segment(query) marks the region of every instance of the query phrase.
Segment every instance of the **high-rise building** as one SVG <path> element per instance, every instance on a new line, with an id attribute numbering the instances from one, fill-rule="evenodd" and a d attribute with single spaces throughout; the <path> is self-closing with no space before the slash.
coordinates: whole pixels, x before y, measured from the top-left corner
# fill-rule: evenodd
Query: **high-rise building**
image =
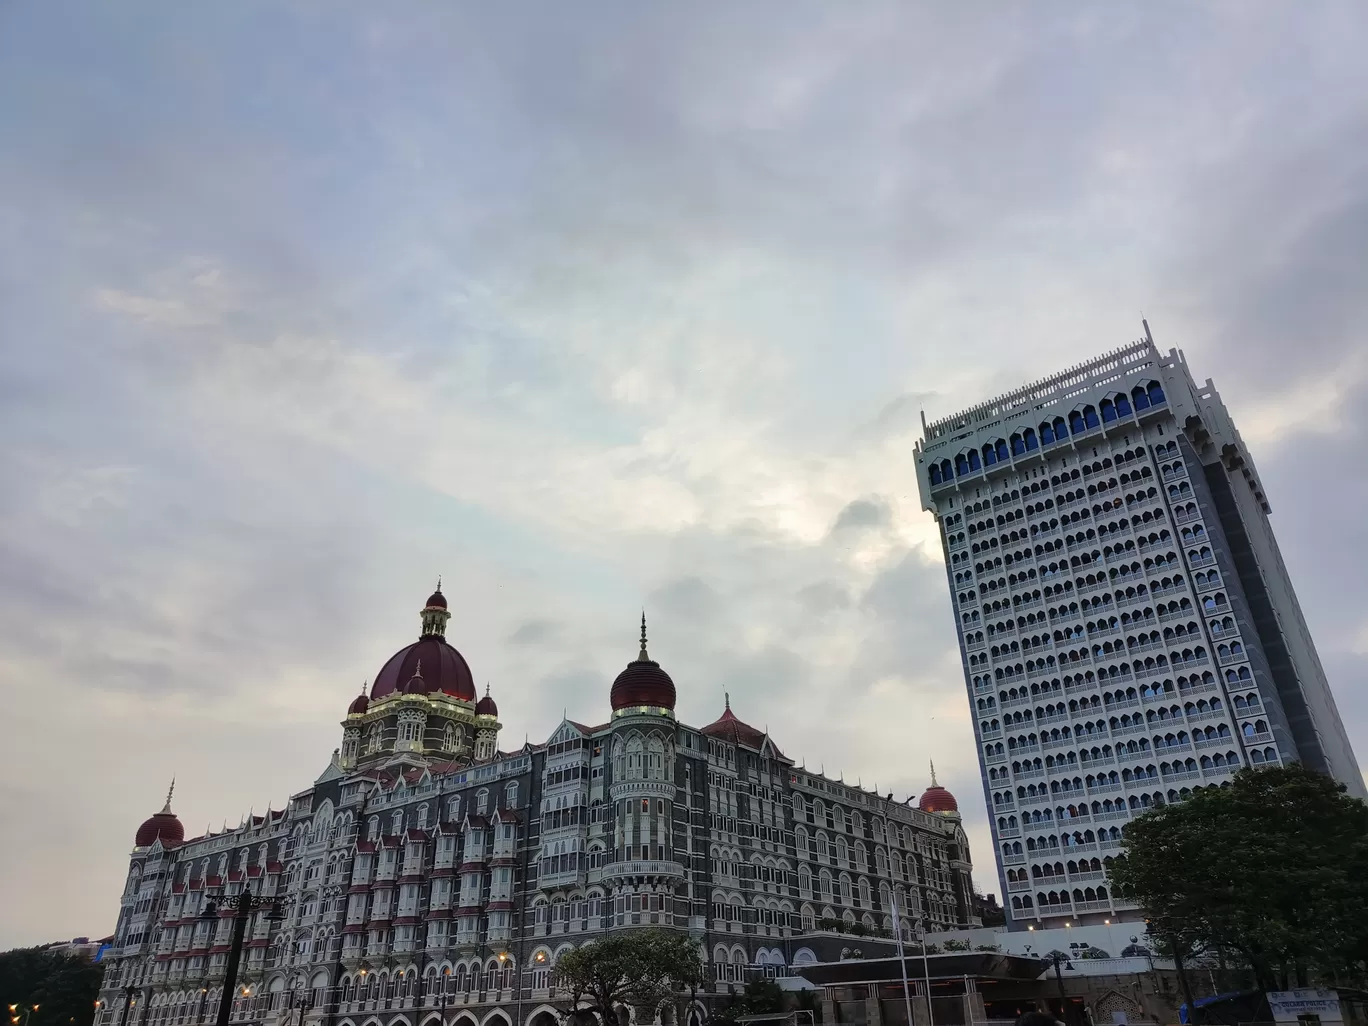
<path id="1" fill-rule="evenodd" d="M 675 682 L 647 652 L 644 619 L 639 653 L 604 691 L 606 720 L 594 726 L 564 719 L 544 743 L 499 750 L 500 712 L 490 693 L 478 697 L 467 661 L 447 640 L 448 604 L 439 589 L 421 609 L 421 636 L 386 660 L 369 691 L 352 700 L 341 723 L 341 743 L 316 781 L 293 794 L 285 808 L 245 817 L 237 827 L 188 838 L 170 802 L 137 828 L 95 1026 L 178 1026 L 213 1022 L 226 979 L 233 914 L 214 900 L 243 894 L 280 899 L 282 920 L 257 912 L 247 929 L 232 1023 L 281 1026 L 436 1026 L 558 1026 L 569 1000 L 553 974 L 561 953 L 604 935 L 655 925 L 695 938 L 713 981 L 676 1023 L 701 1024 L 720 996 L 804 962 L 837 961 L 851 951 L 892 952 L 890 901 L 896 897 L 907 937 L 915 920 L 931 931 L 977 925 L 968 846 L 953 795 L 934 783 L 917 799 L 900 800 L 808 770 L 725 705 L 716 721 L 696 728 L 675 719 Z"/>
<path id="2" fill-rule="evenodd" d="M 1144 339 L 925 426 L 916 454 L 922 504 L 938 518 L 1003 894 L 1014 923 L 1088 923 L 1136 915 L 1106 884 L 1125 822 L 1146 809 L 1224 782 L 1241 767 L 1298 762 L 1334 777 L 1363 798 L 1363 779 L 1269 522 L 1270 507 L 1252 458 L 1210 379 L 1198 386 L 1179 352 L 1159 353 L 1146 326 Z"/>

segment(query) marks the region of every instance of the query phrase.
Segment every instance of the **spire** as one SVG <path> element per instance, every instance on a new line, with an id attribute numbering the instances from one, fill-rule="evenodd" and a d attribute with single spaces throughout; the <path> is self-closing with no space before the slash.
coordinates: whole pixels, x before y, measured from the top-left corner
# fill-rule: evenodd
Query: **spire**
<path id="1" fill-rule="evenodd" d="M 441 585 L 442 581 L 440 573 L 437 577 L 437 581 L 435 591 L 437 592 L 441 592 Z"/>
<path id="2" fill-rule="evenodd" d="M 163 809 L 161 810 L 161 814 L 172 814 L 171 807 L 171 801 L 175 785 L 175 778 L 173 775 L 168 791 Z"/>
<path id="3" fill-rule="evenodd" d="M 931 782 L 933 787 L 938 785 L 935 768 L 934 767 L 934 762 L 933 758 L 930 762 Z"/>
<path id="4" fill-rule="evenodd" d="M 646 616 L 643 608 L 641 616 L 640 650 L 638 658 L 639 661 L 649 661 L 649 657 L 647 648 Z"/>
<path id="5" fill-rule="evenodd" d="M 490 684 L 487 680 L 486 687 L 485 697 L 490 697 Z"/>
<path id="6" fill-rule="evenodd" d="M 730 711 L 730 703 L 729 692 L 724 692 L 725 711 Z"/>

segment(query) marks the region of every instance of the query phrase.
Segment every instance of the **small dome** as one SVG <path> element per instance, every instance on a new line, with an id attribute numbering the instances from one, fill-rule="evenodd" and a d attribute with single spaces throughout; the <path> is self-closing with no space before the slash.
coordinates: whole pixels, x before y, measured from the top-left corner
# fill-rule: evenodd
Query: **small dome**
<path id="1" fill-rule="evenodd" d="M 447 601 L 441 591 L 440 592 L 440 584 L 438 590 L 434 591 L 428 598 L 425 605 L 426 608 L 439 608 L 444 610 L 448 608 Z"/>
<path id="2" fill-rule="evenodd" d="M 170 805 L 171 796 L 174 789 L 174 780 L 163 809 L 143 822 L 138 829 L 135 836 L 135 847 L 146 847 L 160 840 L 165 847 L 172 847 L 184 841 L 184 826 L 171 810 Z"/>
<path id="3" fill-rule="evenodd" d="M 934 784 L 924 791 L 919 799 L 918 806 L 922 811 L 935 814 L 950 815 L 958 815 L 957 799 L 944 787 Z"/>
<path id="4" fill-rule="evenodd" d="M 363 684 L 363 690 L 352 702 L 349 706 L 347 712 L 348 716 L 355 715 L 361 715 L 368 711 L 369 703 L 369 699 L 366 692 L 366 686 Z"/>
<path id="5" fill-rule="evenodd" d="M 676 698 L 675 686 L 670 676 L 654 661 L 649 658 L 646 647 L 645 618 L 643 613 L 641 631 L 641 646 L 638 658 L 630 663 L 616 678 L 611 689 L 610 697 L 613 710 L 642 706 L 674 709 Z"/>
<path id="6" fill-rule="evenodd" d="M 922 794 L 918 803 L 920 810 L 929 813 L 958 817 L 958 804 L 953 795 L 946 789 L 938 784 L 934 765 L 934 761 L 930 761 L 931 784 Z"/>
<path id="7" fill-rule="evenodd" d="M 475 708 L 476 715 L 481 716 L 488 716 L 497 718 L 498 712 L 497 704 L 490 695 L 488 684 L 484 696 L 480 699 Z"/>

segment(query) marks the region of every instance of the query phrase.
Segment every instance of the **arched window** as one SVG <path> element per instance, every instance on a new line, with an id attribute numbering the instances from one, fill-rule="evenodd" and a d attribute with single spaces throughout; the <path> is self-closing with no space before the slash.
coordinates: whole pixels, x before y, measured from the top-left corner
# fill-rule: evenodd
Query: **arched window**
<path id="1" fill-rule="evenodd" d="M 1005 460 L 1009 458 L 1009 451 L 1007 442 L 1003 439 L 998 439 L 995 444 L 997 456 L 999 461 Z"/>
<path id="2" fill-rule="evenodd" d="M 1091 428 L 1099 426 L 1099 420 L 1096 409 L 1090 405 L 1083 408 L 1083 416 L 1086 427 Z"/>
<path id="3" fill-rule="evenodd" d="M 985 466 L 993 465 L 998 461 L 992 444 L 985 444 L 982 449 L 982 461 Z"/>
<path id="4" fill-rule="evenodd" d="M 1101 420 L 1105 423 L 1114 422 L 1117 418 L 1117 412 L 1115 406 L 1110 398 L 1101 400 L 1100 407 Z"/>
<path id="5" fill-rule="evenodd" d="M 1073 411 L 1069 417 L 1069 428 L 1071 433 L 1076 434 L 1082 433 L 1086 428 L 1083 416 L 1080 411 Z"/>
<path id="6" fill-rule="evenodd" d="M 1119 415 L 1124 416 L 1129 416 L 1132 412 L 1131 404 L 1126 395 L 1123 393 L 1117 396 L 1116 403 L 1116 410 Z"/>
<path id="7" fill-rule="evenodd" d="M 1024 440 L 1020 434 L 1013 434 L 1010 441 L 1011 445 L 1011 451 L 1013 455 L 1022 455 L 1026 450 Z"/>
<path id="8" fill-rule="evenodd" d="M 1035 450 L 1040 446 L 1034 429 L 1028 428 L 1024 432 L 1024 440 L 1026 451 Z"/>
<path id="9" fill-rule="evenodd" d="M 940 467 L 938 463 L 932 463 L 929 469 L 929 478 L 931 485 L 939 484 L 942 480 Z"/>
<path id="10" fill-rule="evenodd" d="M 1136 411 L 1150 407 L 1150 400 L 1146 390 L 1143 386 L 1137 385 L 1132 391 L 1132 398 Z"/>
<path id="11" fill-rule="evenodd" d="M 1148 399 L 1151 405 L 1156 405 L 1165 402 L 1165 396 L 1161 386 L 1158 382 L 1150 382 L 1148 389 Z"/>
<path id="12" fill-rule="evenodd" d="M 968 473 L 968 463 L 964 454 L 958 454 L 955 460 L 955 469 L 957 476 L 963 476 Z"/>
<path id="13" fill-rule="evenodd" d="M 981 465 L 979 455 L 976 450 L 970 450 L 968 454 L 968 460 L 970 471 L 976 471 L 981 469 Z"/>

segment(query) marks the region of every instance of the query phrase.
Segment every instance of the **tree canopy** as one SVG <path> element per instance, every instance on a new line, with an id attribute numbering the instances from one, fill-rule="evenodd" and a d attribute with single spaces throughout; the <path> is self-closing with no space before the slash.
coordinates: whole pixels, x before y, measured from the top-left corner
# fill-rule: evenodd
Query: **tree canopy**
<path id="1" fill-rule="evenodd" d="M 103 968 L 82 956 L 56 953 L 40 948 L 25 948 L 0 953 L 0 1002 L 5 1006 L 16 1005 L 20 1020 L 26 1026 L 91 1026 Z"/>
<path id="2" fill-rule="evenodd" d="M 683 1006 L 704 981 L 701 950 L 696 942 L 672 931 L 650 928 L 607 936 L 560 955 L 555 966 L 556 982 L 570 992 L 571 1012 L 582 1007 L 598 1013 L 605 1026 L 619 1026 L 618 1008 L 625 1006 L 634 1007 L 649 1020 L 663 1003 L 669 1002 L 674 1008 L 677 1022 L 683 1020 Z"/>
<path id="3" fill-rule="evenodd" d="M 1310 976 L 1340 981 L 1362 978 L 1368 951 L 1368 805 L 1347 795 L 1343 786 L 1316 772 L 1294 765 L 1239 772 L 1228 787 L 1199 789 L 1183 801 L 1158 807 L 1132 821 L 1125 830 L 1125 856 L 1112 869 L 1113 883 L 1145 908 L 1152 934 L 1174 953 L 1220 950 L 1249 964 L 1264 989 L 1286 988 L 1291 980 L 1305 986 Z"/>

